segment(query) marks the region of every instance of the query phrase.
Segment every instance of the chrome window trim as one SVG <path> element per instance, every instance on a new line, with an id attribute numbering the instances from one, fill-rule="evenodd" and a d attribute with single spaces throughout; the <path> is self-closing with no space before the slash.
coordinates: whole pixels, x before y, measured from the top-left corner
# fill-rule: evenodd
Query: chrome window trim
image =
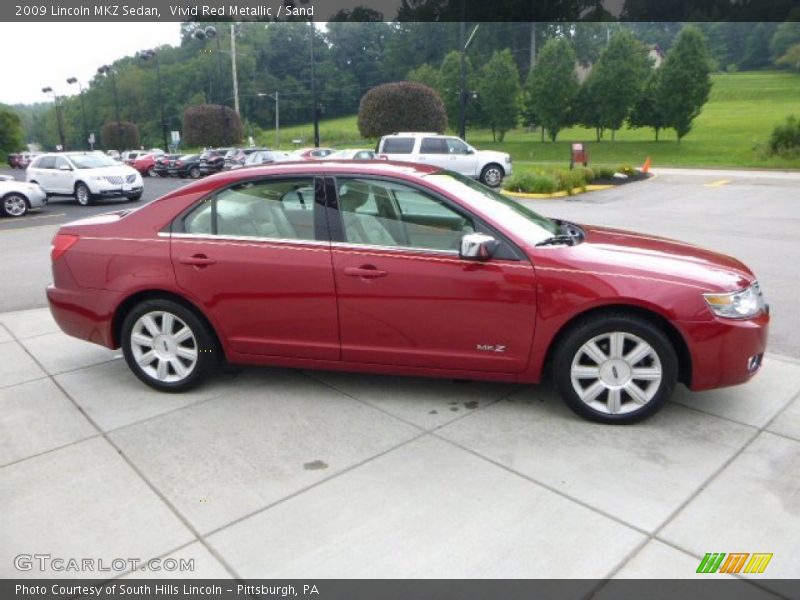
<path id="1" fill-rule="evenodd" d="M 206 239 L 210 241 L 233 241 L 274 243 L 283 244 L 297 244 L 308 245 L 329 246 L 330 242 L 323 240 L 306 240 L 294 238 L 273 238 L 253 236 L 238 236 L 207 234 L 183 233 L 159 232 L 157 236 L 162 237 L 181 239 Z"/>
<path id="2" fill-rule="evenodd" d="M 350 242 L 331 242 L 331 248 L 343 248 L 357 250 L 377 250 L 404 253 L 410 252 L 428 254 L 454 256 L 459 256 L 458 250 L 447 250 L 424 248 L 405 246 L 389 246 L 365 244 L 361 244 Z"/>

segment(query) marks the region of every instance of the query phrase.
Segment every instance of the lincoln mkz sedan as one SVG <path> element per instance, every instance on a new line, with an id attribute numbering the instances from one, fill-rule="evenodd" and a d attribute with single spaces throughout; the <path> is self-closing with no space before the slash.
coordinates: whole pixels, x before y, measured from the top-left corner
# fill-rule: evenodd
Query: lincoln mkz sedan
<path id="1" fill-rule="evenodd" d="M 139 379 L 158 390 L 177 392 L 196 386 L 222 362 L 452 378 L 537 383 L 549 372 L 567 405 L 583 417 L 607 423 L 630 423 L 652 415 L 667 401 L 678 381 L 697 391 L 744 383 L 760 368 L 767 338 L 769 314 L 753 272 L 736 259 L 686 244 L 643 234 L 548 219 L 469 178 L 433 167 L 392 162 L 306 161 L 225 172 L 180 188 L 141 208 L 103 214 L 62 226 L 52 243 L 53 284 L 46 290 L 53 315 L 65 333 L 111 348 L 122 347 L 126 362 Z"/>

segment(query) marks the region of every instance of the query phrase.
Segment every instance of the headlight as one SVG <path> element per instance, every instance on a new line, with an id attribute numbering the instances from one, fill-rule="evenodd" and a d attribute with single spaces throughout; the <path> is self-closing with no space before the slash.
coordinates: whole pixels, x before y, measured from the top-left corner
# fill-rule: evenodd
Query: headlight
<path id="1" fill-rule="evenodd" d="M 706 302 L 712 311 L 720 317 L 738 319 L 749 318 L 757 315 L 765 309 L 765 305 L 762 293 L 758 282 L 754 282 L 752 285 L 745 289 L 737 292 L 722 294 L 711 293 L 703 294 Z"/>

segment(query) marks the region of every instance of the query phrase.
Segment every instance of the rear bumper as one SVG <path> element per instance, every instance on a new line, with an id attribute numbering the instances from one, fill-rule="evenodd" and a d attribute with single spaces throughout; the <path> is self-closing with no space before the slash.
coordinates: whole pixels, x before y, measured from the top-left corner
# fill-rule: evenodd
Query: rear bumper
<path id="1" fill-rule="evenodd" d="M 706 322 L 677 322 L 676 324 L 683 334 L 690 351 L 692 363 L 691 389 L 696 391 L 736 385 L 747 382 L 760 370 L 763 355 L 766 350 L 769 324 L 769 314 L 762 314 L 752 319 L 738 320 L 717 318 Z"/>
<path id="2" fill-rule="evenodd" d="M 87 290 L 83 289 L 71 290 L 60 289 L 51 284 L 46 291 L 50 309 L 55 321 L 64 332 L 71 336 L 98 344 L 112 349 L 118 347 L 113 337 L 112 326 L 114 311 L 119 299 L 117 293 L 101 290 Z"/>

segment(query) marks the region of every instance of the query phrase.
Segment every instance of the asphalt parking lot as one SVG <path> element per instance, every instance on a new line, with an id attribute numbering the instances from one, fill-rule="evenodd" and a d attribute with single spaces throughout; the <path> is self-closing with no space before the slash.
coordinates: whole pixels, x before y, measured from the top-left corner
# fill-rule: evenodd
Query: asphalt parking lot
<path id="1" fill-rule="evenodd" d="M 149 390 L 129 373 L 119 354 L 62 335 L 49 316 L 41 290 L 49 280 L 48 244 L 57 226 L 31 221 L 0 231 L 5 258 L 0 332 L 0 578 L 42 576 L 39 571 L 17 572 L 12 561 L 18 553 L 49 553 L 55 556 L 195 558 L 194 577 L 284 578 L 604 578 L 691 578 L 706 552 L 773 552 L 766 573 L 749 577 L 770 596 L 791 597 L 796 592 L 777 580 L 800 574 L 800 322 L 797 315 L 800 214 L 796 193 L 800 175 L 660 171 L 656 179 L 573 199 L 531 202 L 542 213 L 578 221 L 637 229 L 697 243 L 735 255 L 755 269 L 773 309 L 770 350 L 761 373 L 745 386 L 694 394 L 680 387 L 671 403 L 653 419 L 632 427 L 610 427 L 583 422 L 564 407 L 550 387 L 254 368 L 219 377 L 192 393 L 170 396 Z"/>

